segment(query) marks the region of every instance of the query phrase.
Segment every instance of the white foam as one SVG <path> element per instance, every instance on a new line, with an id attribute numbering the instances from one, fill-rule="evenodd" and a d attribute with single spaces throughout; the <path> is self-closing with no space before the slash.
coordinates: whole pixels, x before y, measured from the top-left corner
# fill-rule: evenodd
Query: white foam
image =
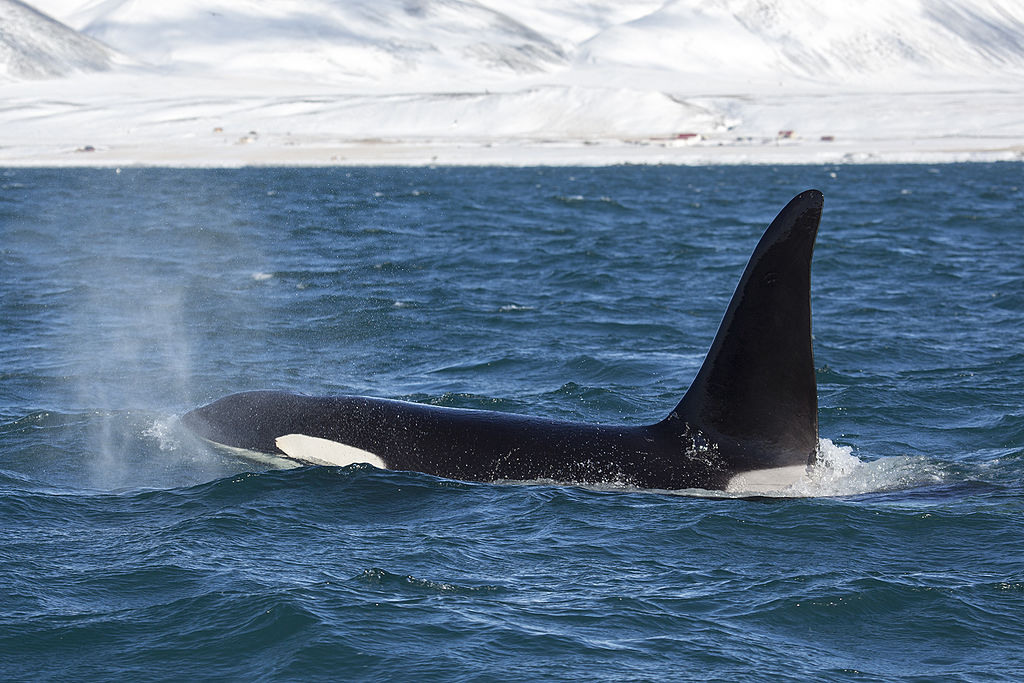
<path id="1" fill-rule="evenodd" d="M 893 456 L 870 460 L 862 460 L 854 455 L 851 447 L 835 445 L 830 439 L 820 438 L 817 462 L 812 467 L 784 468 L 777 470 L 765 470 L 760 473 L 743 473 L 734 478 L 726 492 L 732 495 L 761 495 L 783 497 L 839 497 L 936 484 L 942 481 L 942 474 L 924 458 Z"/>
<path id="2" fill-rule="evenodd" d="M 155 420 L 142 432 L 143 436 L 155 439 L 158 443 L 161 451 L 174 451 L 180 448 L 181 444 L 180 437 L 181 432 L 180 419 L 176 416 L 172 416 Z"/>

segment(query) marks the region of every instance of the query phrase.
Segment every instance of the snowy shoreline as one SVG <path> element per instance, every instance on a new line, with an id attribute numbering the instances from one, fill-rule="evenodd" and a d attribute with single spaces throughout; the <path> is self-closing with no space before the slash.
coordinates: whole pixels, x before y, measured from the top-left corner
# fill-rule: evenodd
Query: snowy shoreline
<path id="1" fill-rule="evenodd" d="M 564 143 L 445 143 L 366 142 L 325 146 L 307 146 L 248 148 L 242 151 L 226 150 L 219 154 L 207 153 L 195 149 L 139 148 L 96 149 L 91 152 L 68 151 L 38 152 L 22 157 L 10 156 L 0 149 L 0 167 L 105 168 L 150 167 L 185 168 L 422 166 L 564 166 L 669 165 L 709 166 L 722 165 L 833 165 L 856 164 L 936 164 L 982 162 L 1024 162 L 1024 147 L 997 149 L 971 149 L 954 140 L 948 149 L 911 150 L 900 149 L 884 152 L 843 151 L 841 146 L 818 144 L 790 144 L 783 147 L 720 147 L 673 149 L 610 141 L 583 145 Z"/>
<path id="2" fill-rule="evenodd" d="M 0 111 L 0 166 L 158 166 L 181 167 L 431 165 L 588 166 L 623 164 L 675 164 L 679 165 L 919 163 L 1024 161 L 1024 119 L 1017 114 L 1024 104 L 1018 91 L 952 91 L 905 93 L 767 93 L 748 99 L 717 94 L 687 101 L 700 104 L 698 116 L 667 121 L 663 130 L 628 120 L 617 130 L 606 122 L 604 133 L 589 120 L 589 111 L 581 105 L 575 121 L 563 122 L 551 101 L 542 123 L 487 131 L 488 116 L 512 122 L 539 115 L 521 93 L 493 93 L 465 103 L 439 93 L 367 96 L 338 95 L 321 90 L 264 96 L 244 90 L 217 96 L 186 82 L 193 95 L 170 97 L 160 94 L 161 82 L 129 81 L 110 73 L 76 79 L 76 87 L 61 93 L 62 80 L 30 84 L 22 97 L 11 87 L 14 105 Z M 734 111 L 743 106 L 736 121 L 705 123 L 706 111 Z M 553 89 L 567 100 L 591 97 L 594 91 Z M 910 117 L 909 111 L 931 111 L 930 117 Z M 630 136 L 630 127 L 652 132 Z M 573 137 L 571 125 L 578 125 L 583 134 Z M 549 119 L 563 128 L 554 131 Z M 40 96 L 43 86 L 54 90 Z M 461 120 L 459 128 L 448 121 Z"/>

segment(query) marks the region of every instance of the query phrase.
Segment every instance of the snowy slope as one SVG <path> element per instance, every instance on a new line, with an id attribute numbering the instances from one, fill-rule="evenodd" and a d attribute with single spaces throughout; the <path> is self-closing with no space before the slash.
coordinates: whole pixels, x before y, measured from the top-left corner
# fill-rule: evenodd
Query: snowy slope
<path id="1" fill-rule="evenodd" d="M 108 48 L 91 38 L 80 34 L 18 0 L 0 0 L 0 80 L 48 78 L 63 76 L 75 72 L 102 70 L 109 68 L 114 55 Z"/>
<path id="2" fill-rule="evenodd" d="M 93 41 L 99 41 L 134 60 L 97 75 L 7 84 L 0 113 L 0 162 L 95 163 L 316 163 L 393 161 L 526 162 L 880 160 L 1020 158 L 1024 149 L 1024 37 L 1024 1 L 1004 0 L 560 0 L 173 0 L 35 0 L 35 5 Z M 32 63 L 86 64 L 84 59 L 62 61 L 54 45 L 77 35 L 53 22 L 36 28 L 19 19 L 9 34 L 41 43 Z M 0 52 L 0 72 L 24 78 L 31 74 Z M 83 66 L 37 70 L 33 75 L 63 76 Z M 14 0 L 0 0 L 0 8 L 26 9 Z M 97 151 L 88 157 L 73 154 L 86 146 Z"/>
<path id="3" fill-rule="evenodd" d="M 609 27 L 580 45 L 577 59 L 598 64 L 641 65 L 676 71 L 789 75 L 832 82 L 863 81 L 871 77 L 903 75 L 936 78 L 965 74 L 995 75 L 1008 71 L 1024 73 L 1024 3 L 1012 0 L 894 2 L 890 0 L 863 0 L 855 2 L 808 0 L 671 0 L 652 12 L 633 21 Z"/>
<path id="4" fill-rule="evenodd" d="M 472 0 L 421 0 L 416 2 L 393 0 L 276 0 L 270 3 L 251 0 L 108 0 L 73 7 L 63 0 L 53 7 L 64 11 L 74 27 L 147 63 L 180 71 L 197 68 L 217 72 L 263 74 L 272 72 L 309 80 L 330 81 L 385 79 L 414 72 L 458 78 L 480 72 L 517 74 L 541 71 L 566 63 L 565 42 L 553 40 L 504 14 Z"/>

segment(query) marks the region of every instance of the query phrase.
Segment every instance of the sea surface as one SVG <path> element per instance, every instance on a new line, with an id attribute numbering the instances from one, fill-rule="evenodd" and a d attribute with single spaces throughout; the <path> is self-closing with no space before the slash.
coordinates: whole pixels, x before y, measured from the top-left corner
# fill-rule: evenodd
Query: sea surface
<path id="1" fill-rule="evenodd" d="M 924 166 L 246 169 L 236 170 L 0 169 L 0 680 L 729 681 L 1017 681 L 1024 670 L 1024 164 Z M 177 420 L 189 408 L 244 389 L 280 389 L 311 394 L 353 393 L 603 423 L 639 423 L 661 419 L 677 403 L 699 366 L 747 258 L 764 228 L 790 197 L 811 186 L 825 192 L 826 205 L 813 264 L 814 348 L 820 399 L 821 461 L 802 487 L 756 498 L 549 483 L 481 484 L 360 466 L 280 469 L 200 444 Z"/>

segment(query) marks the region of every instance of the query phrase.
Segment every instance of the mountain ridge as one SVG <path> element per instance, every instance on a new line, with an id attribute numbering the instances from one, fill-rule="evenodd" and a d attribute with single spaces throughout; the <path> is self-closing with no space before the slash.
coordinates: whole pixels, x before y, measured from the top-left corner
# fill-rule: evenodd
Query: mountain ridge
<path id="1" fill-rule="evenodd" d="M 234 73 L 290 73 L 327 81 L 399 79 L 424 76 L 504 79 L 578 69 L 630 66 L 669 71 L 761 75 L 779 74 L 820 81 L 864 81 L 880 74 L 901 73 L 925 76 L 991 75 L 1004 70 L 1024 75 L 1024 4 L 994 0 L 900 3 L 866 0 L 855 7 L 836 0 L 672 0 L 640 3 L 570 2 L 555 9 L 537 0 L 514 3 L 467 0 L 284 0 L 268 4 L 244 0 L 180 0 L 171 5 L 158 0 L 37 0 L 36 5 L 89 36 L 151 66 L 193 68 Z"/>

